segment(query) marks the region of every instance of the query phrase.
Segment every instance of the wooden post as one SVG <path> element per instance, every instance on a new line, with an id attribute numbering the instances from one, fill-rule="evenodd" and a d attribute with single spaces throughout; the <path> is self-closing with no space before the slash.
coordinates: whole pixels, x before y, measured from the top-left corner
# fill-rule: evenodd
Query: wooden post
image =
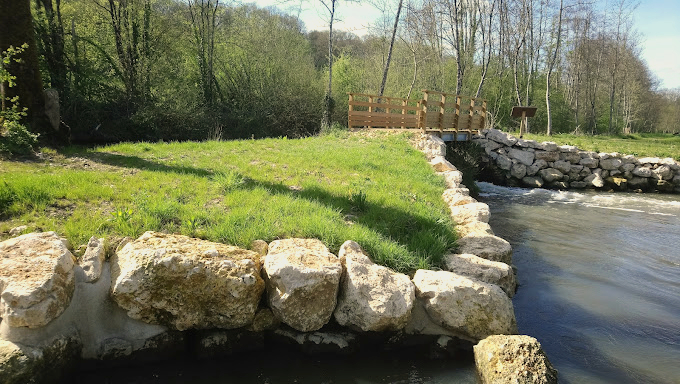
<path id="1" fill-rule="evenodd" d="M 404 120 L 406 114 L 407 114 L 405 106 L 406 108 L 407 104 L 407 100 L 405 99 L 403 100 L 402 101 L 402 108 L 402 124 L 401 129 L 405 129 Z"/>
<path id="2" fill-rule="evenodd" d="M 446 96 L 447 95 L 443 93 L 441 94 L 440 109 L 438 119 L 438 126 L 440 133 L 440 137 L 443 137 L 443 127 L 445 110 Z"/>
<path id="3" fill-rule="evenodd" d="M 457 131 L 459 128 L 460 110 L 461 98 L 458 94 L 456 97 L 455 113 L 454 118 L 453 129 Z"/>
<path id="4" fill-rule="evenodd" d="M 369 96 L 368 100 L 370 105 L 369 104 L 368 111 L 369 113 L 373 112 L 373 108 L 372 104 L 374 101 L 374 100 L 373 96 Z M 372 126 L 368 126 L 369 129 L 372 129 Z M 371 117 L 372 116 L 369 116 L 369 120 Z"/>
<path id="5" fill-rule="evenodd" d="M 427 126 L 427 112 L 428 106 L 427 108 L 428 100 L 428 91 L 424 90 L 423 93 L 423 99 L 421 102 L 422 109 L 421 110 L 421 129 L 425 132 L 426 132 Z"/>
<path id="6" fill-rule="evenodd" d="M 526 111 L 522 111 L 521 121 L 520 126 L 520 138 L 523 138 L 524 129 L 526 122 L 527 117 L 526 116 Z"/>
<path id="7" fill-rule="evenodd" d="M 349 109 L 348 118 L 348 127 L 350 130 L 352 129 L 351 120 L 353 108 L 353 104 L 352 103 L 354 100 L 354 95 L 351 93 L 349 93 L 349 103 L 348 101 L 349 106 L 348 111 Z"/>
<path id="8" fill-rule="evenodd" d="M 482 109 L 480 114 L 481 118 L 480 119 L 480 124 L 479 129 L 480 131 L 484 129 L 486 120 L 487 106 L 487 101 L 485 100 L 483 100 L 482 105 Z"/>

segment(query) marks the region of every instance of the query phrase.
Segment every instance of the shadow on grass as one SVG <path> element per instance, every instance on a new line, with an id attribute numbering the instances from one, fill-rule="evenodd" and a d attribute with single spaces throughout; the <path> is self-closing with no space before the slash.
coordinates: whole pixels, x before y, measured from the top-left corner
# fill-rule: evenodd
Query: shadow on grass
<path id="1" fill-rule="evenodd" d="M 443 264 L 441 256 L 455 245 L 455 236 L 452 225 L 444 220 L 439 221 L 426 217 L 413 214 L 398 208 L 380 205 L 367 200 L 357 202 L 354 196 L 339 196 L 315 186 L 302 189 L 292 188 L 280 182 L 276 183 L 252 179 L 238 175 L 244 179 L 237 189 L 253 190 L 261 187 L 273 194 L 294 197 L 317 203 L 344 214 L 354 222 L 376 232 L 385 240 L 397 243 L 421 259 L 427 259 L 432 267 L 439 267 Z M 103 164 L 134 169 L 211 178 L 217 176 L 221 172 L 187 166 L 169 165 L 129 155 L 89 152 L 76 155 Z M 361 244 L 372 256 L 377 250 L 368 244 Z M 416 269 L 418 261 L 414 259 L 408 269 Z M 332 248 L 337 248 L 341 244 L 328 244 Z"/>

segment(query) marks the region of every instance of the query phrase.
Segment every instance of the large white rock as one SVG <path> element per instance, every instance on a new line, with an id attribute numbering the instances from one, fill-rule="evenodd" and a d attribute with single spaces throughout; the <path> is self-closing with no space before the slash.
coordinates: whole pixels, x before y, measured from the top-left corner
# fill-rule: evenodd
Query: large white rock
<path id="1" fill-rule="evenodd" d="M 355 241 L 347 241 L 340 248 L 339 257 L 345 268 L 345 273 L 342 279 L 337 307 L 334 312 L 334 317 L 340 325 L 359 329 L 363 331 L 390 331 L 399 330 L 405 327 L 409 319 L 415 299 L 415 289 L 410 279 L 407 275 L 394 272 L 388 268 L 374 264 Z"/>
<path id="2" fill-rule="evenodd" d="M 436 324 L 460 334 L 461 336 L 474 340 L 480 340 L 494 334 L 517 334 L 517 329 L 513 306 L 511 301 L 502 289 L 495 285 L 474 280 L 452 272 L 442 271 L 418 270 L 413 279 L 418 299 L 423 301 L 425 309 L 430 317 Z"/>
<path id="3" fill-rule="evenodd" d="M 487 132 L 486 137 L 487 139 L 495 141 L 495 142 L 503 144 L 507 146 L 512 146 L 516 143 L 518 139 L 509 134 L 496 129 L 491 129 Z"/>
<path id="4" fill-rule="evenodd" d="M 23 327 L 36 328 L 44 326 L 61 314 L 70 303 L 75 287 L 74 271 L 75 259 L 67 247 L 67 243 L 54 232 L 31 233 L 0 242 L 0 317 L 11 327 Z"/>
<path id="5" fill-rule="evenodd" d="M 511 265 L 512 263 L 512 247 L 507 241 L 497 236 L 484 234 L 471 234 L 458 239 L 458 253 L 463 254 L 472 254 L 488 260 L 501 262 Z"/>
<path id="6" fill-rule="evenodd" d="M 446 152 L 446 143 L 440 138 L 436 136 L 432 135 L 424 135 L 424 133 L 416 143 L 416 149 L 422 151 L 426 156 L 428 160 L 438 156 L 445 156 Z"/>
<path id="7" fill-rule="evenodd" d="M 514 148 L 510 148 L 508 154 L 508 156 L 513 159 L 515 159 L 526 166 L 529 166 L 533 164 L 535 156 L 533 152 L 526 151 Z"/>
<path id="8" fill-rule="evenodd" d="M 452 220 L 459 225 L 464 225 L 474 221 L 487 222 L 488 224 L 490 213 L 488 204 L 476 202 L 478 203 L 472 203 L 454 206 L 449 206 Z"/>
<path id="9" fill-rule="evenodd" d="M 473 198 L 468 195 L 461 193 L 455 189 L 446 189 L 442 195 L 443 199 L 449 207 L 453 207 L 467 204 L 476 203 L 477 201 Z"/>
<path id="10" fill-rule="evenodd" d="M 458 188 L 462 182 L 463 178 L 463 176 L 461 172 L 456 170 L 457 171 L 449 171 L 443 172 L 440 174 L 444 176 L 447 188 Z"/>
<path id="11" fill-rule="evenodd" d="M 523 335 L 493 335 L 479 342 L 474 348 L 475 363 L 480 377 L 483 384 L 557 384 L 557 372 L 549 361 L 540 344 L 535 338 Z"/>
<path id="12" fill-rule="evenodd" d="M 447 160 L 442 156 L 435 156 L 430 162 L 431 166 L 433 167 L 436 172 L 440 172 L 455 171 L 457 170 L 456 167 Z"/>
<path id="13" fill-rule="evenodd" d="M 460 238 L 473 234 L 479 235 L 482 234 L 495 235 L 491 227 L 488 223 L 476 221 L 473 221 L 463 225 L 456 225 L 455 229 L 458 236 Z"/>
<path id="14" fill-rule="evenodd" d="M 127 244 L 115 254 L 111 261 L 111 296 L 118 305 L 127 311 L 129 317 L 148 323 L 164 325 L 178 330 L 212 328 L 236 328 L 246 326 L 252 322 L 265 285 L 259 273 L 261 266 L 260 256 L 255 252 L 228 245 L 177 235 L 172 235 L 155 232 L 146 232 L 138 239 Z"/>
<path id="15" fill-rule="evenodd" d="M 514 296 L 516 289 L 516 279 L 512 268 L 508 265 L 504 263 L 487 260 L 471 254 L 450 254 L 445 257 L 446 267 L 448 271 L 487 283 L 497 285 L 511 298 Z"/>
<path id="16" fill-rule="evenodd" d="M 269 254 L 265 257 L 264 268 L 269 306 L 280 320 L 298 331 L 307 332 L 318 330 L 329 321 L 336 306 L 339 284 L 343 269 L 340 260 L 326 249 L 319 240 L 304 240 L 308 247 L 299 246 L 303 241 L 299 240 L 294 244 L 282 240 L 269 245 Z"/>

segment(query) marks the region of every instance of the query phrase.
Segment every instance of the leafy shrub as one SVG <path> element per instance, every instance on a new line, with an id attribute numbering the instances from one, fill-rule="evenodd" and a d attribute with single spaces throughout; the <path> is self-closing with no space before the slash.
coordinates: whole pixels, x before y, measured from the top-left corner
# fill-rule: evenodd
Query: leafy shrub
<path id="1" fill-rule="evenodd" d="M 16 121 L 6 120 L 3 125 L 5 130 L 0 135 L 0 152 L 9 154 L 10 155 L 27 155 L 33 153 L 33 148 L 37 143 L 38 136 L 29 132 L 27 128 Z"/>

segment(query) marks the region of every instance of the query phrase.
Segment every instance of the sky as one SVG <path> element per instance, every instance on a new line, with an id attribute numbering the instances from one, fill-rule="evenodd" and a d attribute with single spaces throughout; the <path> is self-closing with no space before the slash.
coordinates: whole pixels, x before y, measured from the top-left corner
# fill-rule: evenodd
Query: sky
<path id="1" fill-rule="evenodd" d="M 680 0 L 639 0 L 639 4 L 633 13 L 634 27 L 640 34 L 642 57 L 646 62 L 651 72 L 659 81 L 659 88 L 680 88 Z M 368 34 L 372 24 L 381 17 L 381 11 L 366 1 L 355 3 L 340 1 L 336 11 L 336 21 L 333 27 L 341 30 L 350 31 L 360 36 Z M 263 7 L 275 6 L 284 11 L 297 16 L 303 21 L 308 31 L 328 29 L 328 13 L 319 0 L 255 0 L 256 5 Z M 602 2 L 617 0 L 596 0 Z"/>

